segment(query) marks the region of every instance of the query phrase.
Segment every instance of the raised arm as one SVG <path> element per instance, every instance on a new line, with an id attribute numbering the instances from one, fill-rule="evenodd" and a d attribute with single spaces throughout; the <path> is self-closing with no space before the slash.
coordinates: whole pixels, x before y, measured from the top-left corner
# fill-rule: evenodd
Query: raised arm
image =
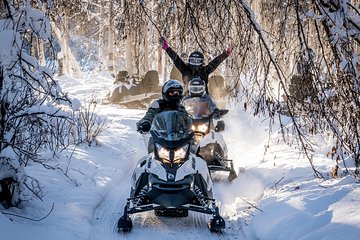
<path id="1" fill-rule="evenodd" d="M 231 44 L 227 49 L 222 52 L 224 53 L 222 53 L 216 57 L 211 61 L 210 61 L 206 67 L 206 73 L 209 74 L 213 72 L 227 57 L 231 55 L 233 49 L 233 45 Z"/>
<path id="2" fill-rule="evenodd" d="M 169 47 L 167 42 L 165 38 L 163 37 L 160 38 L 160 42 L 162 46 L 162 47 L 172 60 L 174 64 L 178 69 L 182 74 L 185 71 L 186 67 L 186 65 L 179 55 L 170 47 Z"/>

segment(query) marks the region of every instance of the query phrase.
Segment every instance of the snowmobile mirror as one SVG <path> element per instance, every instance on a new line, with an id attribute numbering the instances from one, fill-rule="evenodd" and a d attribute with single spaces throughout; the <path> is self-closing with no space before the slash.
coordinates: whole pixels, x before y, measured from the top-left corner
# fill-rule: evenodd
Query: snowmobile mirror
<path id="1" fill-rule="evenodd" d="M 213 111 L 213 116 L 215 119 L 219 119 L 220 118 L 226 114 L 227 114 L 229 110 L 225 109 L 215 109 L 214 113 Z"/>
<path id="2" fill-rule="evenodd" d="M 220 110 L 220 115 L 223 116 L 229 112 L 229 110 L 227 109 L 220 109 L 219 112 Z"/>
<path id="3" fill-rule="evenodd" d="M 215 129 L 216 132 L 221 132 L 225 130 L 225 122 L 221 120 L 217 122 Z"/>

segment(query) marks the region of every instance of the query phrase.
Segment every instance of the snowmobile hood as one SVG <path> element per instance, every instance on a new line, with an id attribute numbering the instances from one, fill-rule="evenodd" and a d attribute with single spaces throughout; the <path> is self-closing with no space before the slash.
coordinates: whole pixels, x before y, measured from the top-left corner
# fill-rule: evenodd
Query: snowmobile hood
<path id="1" fill-rule="evenodd" d="M 187 142 L 192 138 L 193 133 L 191 129 L 192 121 L 191 117 L 185 112 L 174 110 L 169 111 L 165 111 L 157 114 L 153 120 L 150 132 L 155 142 L 159 143 L 170 148 L 175 148 L 183 145 Z"/>

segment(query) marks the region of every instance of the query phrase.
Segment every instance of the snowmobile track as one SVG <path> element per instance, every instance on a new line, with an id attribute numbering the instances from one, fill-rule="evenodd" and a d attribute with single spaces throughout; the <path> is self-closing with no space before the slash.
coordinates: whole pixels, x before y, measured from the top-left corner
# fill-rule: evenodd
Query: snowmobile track
<path id="1" fill-rule="evenodd" d="M 122 213 L 123 208 L 128 194 L 127 191 L 123 191 L 123 193 L 119 195 L 119 190 L 120 189 L 116 188 L 105 196 L 95 209 L 93 214 L 92 225 L 93 227 L 89 239 L 92 240 L 101 240 L 105 239 L 109 240 L 114 239 L 119 239 L 119 236 L 117 228 L 117 223 Z"/>

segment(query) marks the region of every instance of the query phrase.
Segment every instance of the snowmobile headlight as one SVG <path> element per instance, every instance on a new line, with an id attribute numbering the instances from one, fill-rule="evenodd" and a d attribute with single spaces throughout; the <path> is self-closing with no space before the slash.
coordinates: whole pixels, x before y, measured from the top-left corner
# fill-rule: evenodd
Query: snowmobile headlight
<path id="1" fill-rule="evenodd" d="M 189 146 L 189 144 L 187 144 L 179 148 L 174 151 L 174 158 L 173 163 L 180 163 L 180 161 L 184 159 L 186 156 Z"/>
<path id="2" fill-rule="evenodd" d="M 180 163 L 186 156 L 189 146 L 189 144 L 187 144 L 181 147 L 174 150 L 169 150 L 165 148 L 159 144 L 155 144 L 158 156 L 163 162 L 168 163 Z"/>
<path id="3" fill-rule="evenodd" d="M 205 134 L 206 132 L 207 134 L 208 129 L 208 125 L 206 124 L 201 124 L 199 125 L 192 125 L 192 130 L 196 132 L 200 132 Z"/>
<path id="4" fill-rule="evenodd" d="M 156 147 L 157 153 L 160 159 L 163 159 L 169 161 L 170 159 L 170 151 L 163 147 L 159 144 L 156 143 L 155 145 Z"/>

